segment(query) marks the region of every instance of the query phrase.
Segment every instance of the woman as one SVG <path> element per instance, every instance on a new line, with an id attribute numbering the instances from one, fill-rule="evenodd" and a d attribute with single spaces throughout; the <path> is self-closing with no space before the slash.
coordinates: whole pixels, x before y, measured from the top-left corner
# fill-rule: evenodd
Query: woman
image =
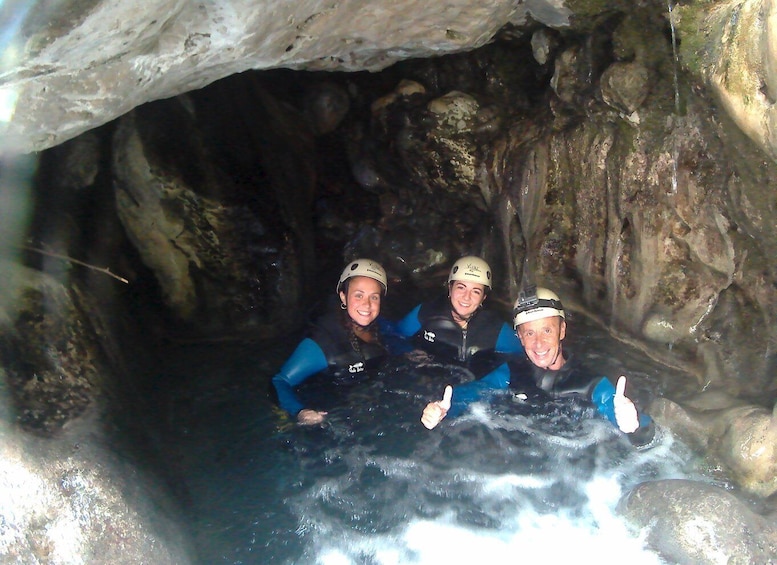
<path id="1" fill-rule="evenodd" d="M 413 336 L 416 345 L 439 361 L 462 363 L 473 371 L 476 377 L 481 377 L 492 368 L 495 354 L 522 353 L 523 349 L 516 335 L 497 313 L 483 308 L 484 301 L 492 287 L 492 275 L 490 267 L 481 257 L 465 256 L 455 262 L 449 273 L 447 295 L 420 305 L 413 309 L 397 326 L 398 333 L 407 337 Z"/>
<path id="2" fill-rule="evenodd" d="M 387 290 L 387 279 L 385 271 L 381 265 L 369 259 L 361 258 L 349 263 L 342 272 L 336 290 L 340 300 L 340 309 L 327 314 L 317 321 L 308 337 L 303 340 L 272 380 L 281 407 L 297 419 L 300 424 L 309 425 L 321 423 L 325 418 L 326 412 L 303 406 L 293 389 L 310 377 L 326 369 L 336 378 L 359 376 L 387 354 L 378 326 L 381 301 Z"/>
<path id="3" fill-rule="evenodd" d="M 654 438 L 655 428 L 649 415 L 639 412 L 636 405 L 626 394 L 626 377 L 621 375 L 614 386 L 608 378 L 589 368 L 562 347 L 566 334 L 566 315 L 560 299 L 556 293 L 546 288 L 528 287 L 520 293 L 513 310 L 513 323 L 515 331 L 525 349 L 525 356 L 517 356 L 482 379 L 455 388 L 446 387 L 441 401 L 430 402 L 423 411 L 421 422 L 429 429 L 436 427 L 447 415 L 456 416 L 469 404 L 496 390 L 510 390 L 516 402 L 549 402 L 555 399 L 578 397 L 586 400 L 628 437 L 631 443 L 639 447 L 650 445 Z"/>

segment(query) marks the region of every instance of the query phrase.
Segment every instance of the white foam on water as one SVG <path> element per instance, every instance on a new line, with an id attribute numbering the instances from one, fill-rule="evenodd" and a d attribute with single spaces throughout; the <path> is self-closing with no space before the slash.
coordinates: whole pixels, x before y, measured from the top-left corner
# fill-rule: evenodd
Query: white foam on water
<path id="1" fill-rule="evenodd" d="M 506 518 L 503 527 L 497 530 L 467 527 L 457 524 L 453 515 L 449 514 L 435 520 L 412 520 L 400 534 L 375 536 L 345 535 L 337 544 L 324 544 L 316 558 L 316 563 L 323 565 L 354 565 L 364 563 L 374 563 L 382 565 L 431 565 L 441 563 L 542 563 L 553 563 L 584 558 L 593 559 L 600 564 L 654 565 L 664 563 L 656 554 L 645 548 L 643 538 L 629 531 L 628 527 L 612 511 L 620 493 L 617 482 L 599 476 L 584 487 L 596 498 L 590 499 L 588 510 L 581 515 L 571 515 L 567 512 L 551 513 L 540 513 L 532 509 L 523 509 Z"/>
<path id="2" fill-rule="evenodd" d="M 538 509 L 524 500 L 523 495 L 529 490 L 545 489 L 560 481 L 560 477 L 537 477 L 514 474 L 492 475 L 470 471 L 462 483 L 478 486 L 470 505 L 494 516 L 494 509 L 498 508 L 499 527 L 481 527 L 465 524 L 457 514 L 461 509 L 456 493 L 451 493 L 452 500 L 436 519 L 421 519 L 408 516 L 408 524 L 393 532 L 370 535 L 350 529 L 348 524 L 318 524 L 314 545 L 318 548 L 313 561 L 322 565 L 354 565 L 363 563 L 424 565 L 442 563 L 559 562 L 584 558 L 595 559 L 600 564 L 621 564 L 648 565 L 664 563 L 659 556 L 647 548 L 639 532 L 633 532 L 614 509 L 624 492 L 622 484 L 634 461 L 625 461 L 624 465 L 594 474 L 588 481 L 576 482 L 574 478 L 564 483 L 562 488 L 572 490 L 582 498 L 582 503 L 552 511 Z M 449 470 L 458 479 L 462 477 L 461 470 Z M 399 508 L 407 509 L 400 500 Z"/>
<path id="3" fill-rule="evenodd" d="M 549 411 L 534 418 L 518 414 L 490 413 L 485 405 L 475 405 L 469 413 L 424 437 L 413 452 L 402 456 L 357 449 L 340 454 L 340 459 L 347 462 L 347 472 L 315 481 L 293 504 L 304 528 L 305 562 L 327 565 L 428 565 L 440 563 L 551 563 L 592 558 L 599 564 L 653 565 L 665 562 L 645 544 L 646 532 L 634 531 L 616 511 L 622 496 L 641 481 L 690 476 L 687 455 L 668 433 L 659 433 L 651 449 L 637 450 L 606 420 L 574 408 Z"/>

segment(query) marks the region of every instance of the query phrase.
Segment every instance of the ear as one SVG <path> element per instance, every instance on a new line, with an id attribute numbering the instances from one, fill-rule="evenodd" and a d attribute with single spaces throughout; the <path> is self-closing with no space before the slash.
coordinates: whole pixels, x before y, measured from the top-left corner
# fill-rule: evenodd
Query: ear
<path id="1" fill-rule="evenodd" d="M 566 324 L 565 320 L 562 317 L 560 320 L 559 341 L 561 341 L 565 338 Z"/>
<path id="2" fill-rule="evenodd" d="M 344 292 L 340 291 L 339 294 L 340 299 L 342 304 L 346 304 L 347 305 L 346 295 Z"/>

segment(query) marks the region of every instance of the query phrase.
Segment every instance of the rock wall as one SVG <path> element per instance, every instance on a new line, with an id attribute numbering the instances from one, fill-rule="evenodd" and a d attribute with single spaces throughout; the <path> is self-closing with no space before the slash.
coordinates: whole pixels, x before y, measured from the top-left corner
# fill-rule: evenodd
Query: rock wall
<path id="1" fill-rule="evenodd" d="M 726 397 L 726 407 L 706 413 L 665 410 L 662 424 L 682 432 L 730 472 L 741 488 L 764 498 L 774 493 L 774 453 L 764 448 L 774 436 L 774 401 L 777 210 L 772 119 L 772 2 L 712 3 L 678 6 L 670 28 L 666 5 L 532 2 L 476 6 L 454 0 L 433 8 L 410 1 L 385 6 L 342 3 L 324 9 L 313 1 L 281 5 L 234 2 L 210 6 L 161 1 L 139 13 L 134 3 L 81 3 L 57 14 L 40 5 L 18 15 L 4 62 L 0 124 L 4 154 L 43 150 L 29 239 L 124 274 L 132 284 L 118 294 L 106 273 L 84 277 L 76 263 L 23 255 L 26 265 L 58 275 L 52 281 L 15 264 L 6 280 L 23 278 L 2 301 L 3 382 L 14 401 L 12 419 L 39 434 L 54 436 L 101 408 L 120 408 L 116 398 L 142 400 L 141 384 L 125 377 L 130 362 L 122 328 L 111 327 L 114 305 L 147 305 L 134 319 L 135 329 L 161 339 L 184 326 L 207 337 L 261 336 L 298 327 L 288 313 L 309 307 L 305 289 L 320 267 L 357 253 L 374 255 L 387 265 L 393 281 L 436 282 L 454 257 L 467 253 L 484 254 L 494 266 L 498 282 L 494 298 L 507 304 L 527 277 L 558 288 L 568 305 L 598 316 L 616 334 L 693 373 L 693 380 L 661 383 L 658 392 L 689 406 L 702 391 Z M 224 82 L 214 82 L 241 71 L 275 67 L 331 72 L 325 76 L 245 72 Z M 667 554 L 715 561 L 678 541 Z M 52 476 L 85 477 L 78 462 Z M 330 71 L 378 70 L 400 61 L 383 74 L 338 74 Z M 139 553 L 151 551 L 144 525 L 137 537 Z M 50 542 L 41 538 L 29 552 L 38 556 Z M 736 555 L 761 556 L 756 542 Z M 499 29 L 499 41 L 467 54 L 454 55 L 491 42 Z M 763 523 L 743 512 L 742 524 Z M 46 473 L 50 457 L 35 463 Z M 753 445 L 761 459 L 744 456 Z M 29 238 L 17 237 L 16 252 Z M 426 61 L 403 60 L 445 54 Z"/>

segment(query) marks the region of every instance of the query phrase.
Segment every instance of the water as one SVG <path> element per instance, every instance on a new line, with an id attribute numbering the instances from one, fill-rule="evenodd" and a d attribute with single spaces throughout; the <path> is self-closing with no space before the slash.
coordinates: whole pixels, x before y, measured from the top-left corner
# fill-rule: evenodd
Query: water
<path id="1" fill-rule="evenodd" d="M 673 81 L 674 91 L 675 113 L 678 117 L 681 113 L 679 82 L 678 71 L 680 62 L 677 45 L 676 30 L 674 23 L 673 5 L 672 0 L 668 0 L 667 4 L 668 10 L 668 18 L 670 26 L 673 61 Z"/>
<path id="2" fill-rule="evenodd" d="M 323 380 L 306 383 L 301 392 L 330 413 L 325 427 L 300 428 L 275 409 L 268 380 L 295 344 L 291 341 L 281 344 L 184 348 L 161 377 L 167 390 L 158 407 L 159 441 L 167 453 L 169 477 L 186 510 L 200 563 L 412 564 L 492 562 L 558 562 L 564 559 L 596 558 L 599 563 L 662 563 L 658 556 L 644 547 L 639 532 L 631 532 L 614 511 L 621 494 L 640 481 L 674 477 L 694 477 L 693 458 L 667 433 L 652 450 L 638 451 L 585 404 L 561 400 L 547 406 L 516 405 L 507 395 L 476 406 L 468 414 L 428 432 L 418 421 L 424 405 L 441 394 L 444 383 L 467 379 L 465 371 L 441 364 L 419 367 L 399 358 L 374 380 L 337 386 Z M 627 372 L 641 390 L 655 390 L 670 374 L 635 351 L 630 350 L 582 320 L 571 321 L 581 336 L 574 345 L 612 371 Z"/>

